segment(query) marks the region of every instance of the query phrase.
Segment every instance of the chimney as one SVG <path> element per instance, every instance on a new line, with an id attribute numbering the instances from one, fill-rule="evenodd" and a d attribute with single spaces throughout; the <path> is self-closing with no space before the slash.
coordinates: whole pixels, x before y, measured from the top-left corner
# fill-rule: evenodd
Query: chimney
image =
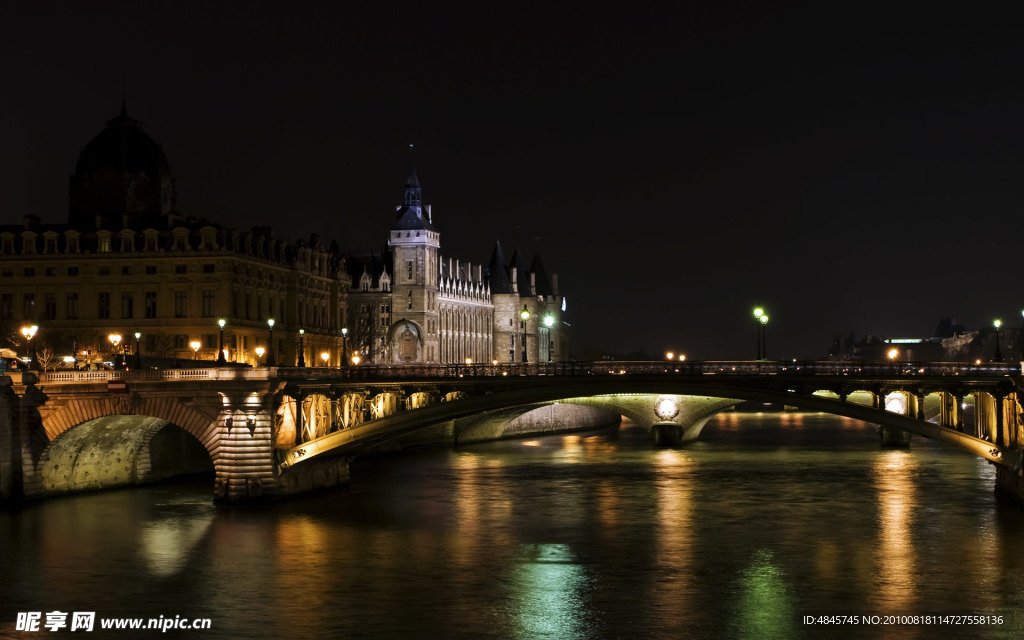
<path id="1" fill-rule="evenodd" d="M 536 284 L 535 279 L 536 281 L 536 276 L 535 272 L 530 272 L 530 282 L 531 296 L 536 290 Z"/>
<path id="2" fill-rule="evenodd" d="M 552 282 L 553 296 L 558 297 L 558 278 L 557 274 L 553 274 L 551 278 Z"/>
<path id="3" fill-rule="evenodd" d="M 518 293 L 518 288 L 517 269 L 514 265 L 511 269 L 511 284 L 513 293 Z"/>

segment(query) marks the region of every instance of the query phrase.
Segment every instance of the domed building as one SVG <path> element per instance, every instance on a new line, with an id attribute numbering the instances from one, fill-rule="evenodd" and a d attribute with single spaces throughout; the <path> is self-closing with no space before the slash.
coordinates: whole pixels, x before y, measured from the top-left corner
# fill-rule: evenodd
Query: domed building
<path id="1" fill-rule="evenodd" d="M 129 117 L 124 104 L 119 116 L 106 122 L 106 127 L 81 152 L 74 173 L 70 179 L 70 224 L 81 227 L 92 225 L 100 227 L 126 215 L 130 217 L 132 222 L 147 220 L 176 211 L 177 197 L 176 184 L 166 157 L 161 147 L 142 130 L 141 123 Z"/>
<path id="2" fill-rule="evenodd" d="M 0 226 L 0 327 L 16 334 L 22 326 L 39 326 L 33 342 L 40 366 L 58 366 L 66 356 L 80 367 L 120 360 L 126 346 L 133 366 L 136 343 L 151 364 L 173 359 L 292 365 L 301 362 L 320 364 L 322 351 L 334 354 L 328 362 L 338 365 L 349 281 L 341 255 L 324 247 L 315 234 L 293 242 L 276 237 L 269 226 L 239 230 L 177 212 L 177 185 L 164 151 L 123 108 L 83 149 L 70 178 L 68 223 L 45 224 L 35 215 L 25 215 L 24 224 Z M 223 346 L 218 323 L 225 320 Z M 109 336 L 121 336 L 116 347 Z"/>

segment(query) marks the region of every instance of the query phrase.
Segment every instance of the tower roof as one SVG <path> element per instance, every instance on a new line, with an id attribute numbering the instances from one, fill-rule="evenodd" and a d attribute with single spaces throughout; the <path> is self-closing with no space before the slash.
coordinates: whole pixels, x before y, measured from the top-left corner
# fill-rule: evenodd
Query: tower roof
<path id="1" fill-rule="evenodd" d="M 506 269 L 506 262 L 501 248 L 500 241 L 496 241 L 496 243 L 487 267 L 487 276 L 492 294 L 509 294 L 513 293 Z"/>
<path id="2" fill-rule="evenodd" d="M 517 289 L 519 295 L 524 296 L 533 295 L 531 288 L 530 275 L 523 255 L 518 246 L 514 250 L 509 267 L 515 267 L 516 271 Z"/>
<path id="3" fill-rule="evenodd" d="M 534 257 L 529 270 L 535 274 L 535 289 L 534 294 L 545 296 L 554 294 L 549 280 L 538 252 Z"/>

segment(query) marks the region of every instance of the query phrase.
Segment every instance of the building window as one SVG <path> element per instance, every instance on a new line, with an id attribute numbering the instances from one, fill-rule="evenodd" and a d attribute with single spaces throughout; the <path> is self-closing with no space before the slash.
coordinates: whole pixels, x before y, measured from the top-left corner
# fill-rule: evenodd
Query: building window
<path id="1" fill-rule="evenodd" d="M 5 293 L 0 296 L 0 320 L 10 320 L 13 316 L 13 311 L 14 299 L 13 294 Z"/>
<path id="2" fill-rule="evenodd" d="M 156 275 L 157 273 L 157 267 L 154 265 L 149 265 L 145 266 L 145 274 L 148 275 Z"/>
<path id="3" fill-rule="evenodd" d="M 102 292 L 98 294 L 98 319 L 110 319 L 110 292 Z"/>
<path id="4" fill-rule="evenodd" d="M 204 264 L 203 263 L 202 268 L 203 273 L 214 273 L 215 271 L 215 265 L 213 264 Z"/>
<path id="5" fill-rule="evenodd" d="M 78 253 L 78 238 L 68 238 L 68 253 Z"/>
<path id="6" fill-rule="evenodd" d="M 413 261 L 409 260 L 407 262 L 407 279 L 411 281 L 413 277 Z"/>
<path id="7" fill-rule="evenodd" d="M 205 348 L 215 350 L 219 348 L 218 341 L 218 334 L 204 334 Z"/>
<path id="8" fill-rule="evenodd" d="M 66 294 L 66 317 L 70 320 L 78 319 L 78 296 L 77 292 L 71 292 Z"/>
<path id="9" fill-rule="evenodd" d="M 133 318 L 133 295 L 129 292 L 122 292 L 122 302 L 121 319 L 129 319 Z"/>
<path id="10" fill-rule="evenodd" d="M 146 237 L 145 242 L 145 251 L 150 252 L 157 252 L 157 239 L 155 236 L 151 235 Z"/>
<path id="11" fill-rule="evenodd" d="M 44 272 L 46 276 L 55 276 L 57 275 L 57 271 L 56 267 L 46 267 Z"/>
<path id="12" fill-rule="evenodd" d="M 68 266 L 66 272 L 67 276 L 78 276 L 79 274 L 79 268 L 76 266 Z"/>
<path id="13" fill-rule="evenodd" d="M 30 320 L 35 319 L 35 303 L 34 294 L 24 294 L 23 301 L 23 319 Z"/>
<path id="14" fill-rule="evenodd" d="M 215 313 L 215 303 L 216 291 L 202 291 L 202 317 L 214 317 Z"/>
<path id="15" fill-rule="evenodd" d="M 133 267 L 131 266 L 122 266 L 122 270 L 121 271 L 122 275 L 132 275 L 133 271 Z"/>
<path id="16" fill-rule="evenodd" d="M 188 336 L 181 334 L 175 334 L 174 337 L 174 349 L 183 349 L 188 347 Z"/>
<path id="17" fill-rule="evenodd" d="M 99 237 L 98 251 L 101 253 L 110 253 L 110 237 Z"/>
<path id="18" fill-rule="evenodd" d="M 56 307 L 56 301 L 57 297 L 56 293 L 46 293 L 44 297 L 44 312 L 46 320 L 56 320 L 57 316 Z"/>
<path id="19" fill-rule="evenodd" d="M 110 274 L 110 267 L 108 266 L 100 266 L 98 269 L 98 275 L 101 276 L 109 276 Z"/>
<path id="20" fill-rule="evenodd" d="M 13 277 L 14 275 L 14 271 L 15 270 L 6 268 L 2 270 L 2 277 Z"/>
<path id="21" fill-rule="evenodd" d="M 24 268 L 24 276 L 27 277 L 34 277 L 35 275 L 35 269 L 32 267 L 28 267 Z"/>
<path id="22" fill-rule="evenodd" d="M 175 268 L 175 274 L 185 274 L 187 271 L 187 265 L 181 264 L 177 264 L 179 265 L 175 265 L 174 270 Z"/>
<path id="23" fill-rule="evenodd" d="M 46 238 L 45 241 L 45 253 L 53 254 L 57 252 L 57 248 L 56 239 L 52 238 Z"/>
<path id="24" fill-rule="evenodd" d="M 174 318 L 183 318 L 187 317 L 187 291 L 175 291 L 174 296 Z"/>
<path id="25" fill-rule="evenodd" d="M 409 291 L 407 297 L 407 309 L 409 310 L 413 310 L 412 291 Z"/>
<path id="26" fill-rule="evenodd" d="M 157 316 L 157 292 L 153 291 L 147 291 L 145 294 L 144 308 L 145 318 L 150 319 L 155 319 Z"/>

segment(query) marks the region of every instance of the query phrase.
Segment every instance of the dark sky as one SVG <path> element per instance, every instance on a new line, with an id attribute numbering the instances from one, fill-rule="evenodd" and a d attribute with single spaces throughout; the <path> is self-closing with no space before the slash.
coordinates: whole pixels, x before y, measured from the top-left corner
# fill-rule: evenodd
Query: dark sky
<path id="1" fill-rule="evenodd" d="M 56 223 L 67 218 L 67 181 L 82 148 L 120 108 L 123 83 L 129 112 L 163 146 L 178 180 L 180 211 L 242 228 L 267 223 L 292 240 L 314 232 L 354 249 L 382 246 L 409 167 L 408 144 L 416 144 L 416 166 L 442 237 L 442 254 L 485 263 L 498 237 L 509 256 L 517 241 L 529 255 L 539 252 L 568 300 L 576 356 L 672 349 L 700 359 L 753 358 L 757 340 L 751 310 L 758 301 L 769 310 L 769 357 L 818 357 L 837 335 L 928 336 L 941 316 L 954 317 L 974 330 L 1000 316 L 1013 327 L 1022 324 L 1018 250 L 1024 189 L 1024 41 L 1018 30 L 1021 16 L 973 10 L 870 9 L 863 5 L 716 2 L 683 2 L 671 11 L 640 3 L 382 3 L 202 3 L 18 2 L 0 6 L 0 223 L 19 223 L 26 212 Z"/>

